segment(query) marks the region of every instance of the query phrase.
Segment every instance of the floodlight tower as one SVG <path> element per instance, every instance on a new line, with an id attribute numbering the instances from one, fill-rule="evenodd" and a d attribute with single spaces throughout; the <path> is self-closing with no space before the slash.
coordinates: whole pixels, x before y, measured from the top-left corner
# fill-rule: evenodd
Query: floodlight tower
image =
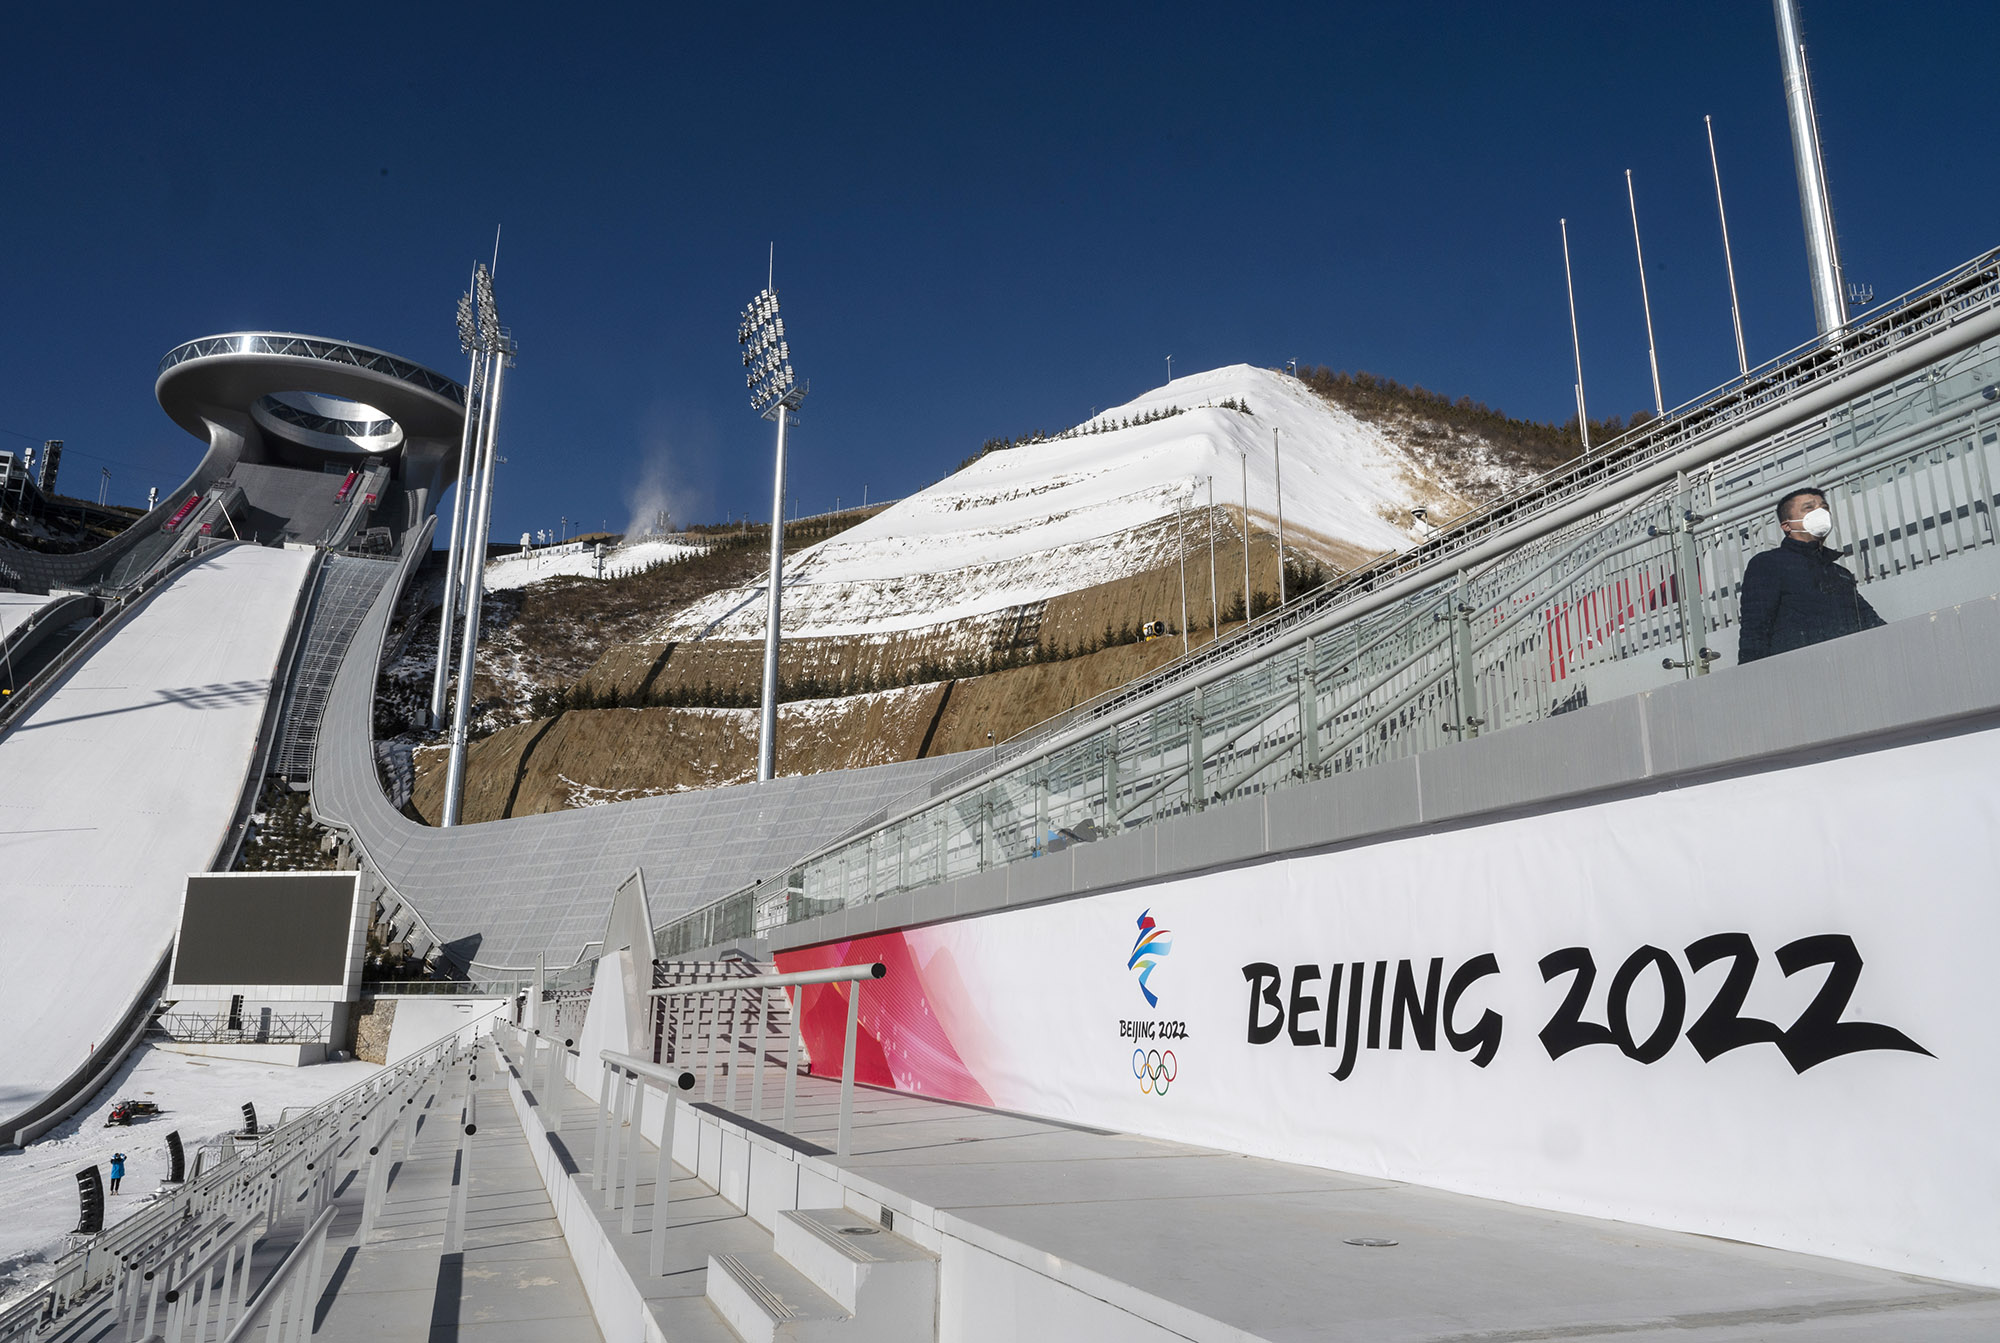
<path id="1" fill-rule="evenodd" d="M 464 619 L 460 645 L 457 691 L 454 703 L 442 825 L 457 826 L 462 810 L 469 711 L 471 706 L 482 593 L 484 561 L 488 544 L 497 444 L 497 432 L 504 370 L 512 365 L 515 347 L 507 330 L 499 323 L 490 277 L 482 270 L 475 272 L 477 336 L 485 359 L 486 394 L 475 467 L 479 488 L 468 509 L 467 543 L 464 556 Z"/>
<path id="2" fill-rule="evenodd" d="M 1810 81 L 1800 30 L 1797 0 L 1774 0 L 1801 208 L 1807 241 L 1816 321 L 1822 337 L 1838 333 L 1848 324 L 1846 297 Z"/>
<path id="3" fill-rule="evenodd" d="M 474 295 L 478 292 L 483 269 L 476 266 L 471 289 L 460 298 L 456 315 L 462 351 L 470 358 L 465 415 L 459 456 L 445 580 L 440 613 L 441 623 L 430 706 L 431 728 L 443 728 L 452 652 L 452 639 L 463 580 L 462 556 L 467 546 L 468 499 L 473 489 L 473 452 L 480 439 L 478 429 L 487 358 L 478 333 Z"/>
<path id="4" fill-rule="evenodd" d="M 768 283 L 742 312 L 738 336 L 752 408 L 777 426 L 772 499 L 766 632 L 758 752 L 758 781 L 766 781 L 774 777 L 779 663 L 787 429 L 793 412 L 806 396 L 809 387 L 797 384 L 775 289 Z"/>

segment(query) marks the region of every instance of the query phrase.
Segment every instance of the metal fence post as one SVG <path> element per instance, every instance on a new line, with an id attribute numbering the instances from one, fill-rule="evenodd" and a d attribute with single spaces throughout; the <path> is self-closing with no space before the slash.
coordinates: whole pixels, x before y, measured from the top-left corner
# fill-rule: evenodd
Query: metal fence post
<path id="1" fill-rule="evenodd" d="M 732 1112 L 736 1112 L 737 1085 L 740 1068 L 740 1039 L 742 996 L 739 991 L 729 990 L 726 996 L 729 1014 L 727 1077 L 725 1107 Z"/>
<path id="2" fill-rule="evenodd" d="M 1313 658 L 1309 658 L 1300 671 L 1298 681 L 1300 708 L 1300 729 L 1303 745 L 1303 761 L 1306 778 L 1319 776 L 1321 765 L 1318 687 Z"/>
<path id="3" fill-rule="evenodd" d="M 442 1252 L 449 1254 L 462 1252 L 464 1247 L 469 1191 L 471 1139 L 476 1132 L 476 1094 L 468 1083 L 457 1167 L 450 1198 Z"/>
<path id="4" fill-rule="evenodd" d="M 761 1122 L 764 1084 L 764 1061 L 767 1004 L 768 1000 L 766 991 L 761 988 L 752 991 L 755 1016 L 755 1027 L 753 1031 L 753 1056 L 751 1082 L 751 1117 L 754 1122 Z"/>
<path id="5" fill-rule="evenodd" d="M 1118 734 L 1115 726 L 1107 735 L 1104 764 L 1104 784 L 1106 829 L 1116 832 L 1119 814 L 1118 806 L 1120 786 L 1119 774 Z"/>
<path id="6" fill-rule="evenodd" d="M 657 1156 L 653 1218 L 650 1251 L 650 1275 L 657 1278 L 665 1275 L 665 1237 L 671 1178 L 674 1131 L 678 1101 L 673 1089 L 663 1092 L 665 1107 Z M 680 1090 L 690 1090 L 694 1080 L 691 1072 L 682 1072 L 676 1082 Z"/>
<path id="7" fill-rule="evenodd" d="M 625 1167 L 625 1193 L 621 1230 L 628 1234 L 634 1230 L 640 1175 L 640 1160 L 644 1099 L 647 1089 L 646 1079 L 635 1073 L 632 1077 L 632 1101 L 630 1109 L 630 1125 L 626 1132 L 624 1159 Z"/>
<path id="8" fill-rule="evenodd" d="M 563 1131 L 563 1124 L 569 1081 L 567 1073 L 568 1054 L 572 1041 L 567 1038 L 559 1040 L 551 1038 L 549 1042 L 552 1052 L 551 1077 L 547 1085 L 547 1093 L 551 1099 L 546 1124 L 549 1131 L 559 1133 Z"/>
<path id="9" fill-rule="evenodd" d="M 605 1186 L 605 1168 L 607 1127 L 613 1102 L 615 1082 L 611 1064 L 603 1063 L 601 1072 L 595 1140 L 593 1150 L 593 1179 L 595 1188 L 602 1190 Z"/>
<path id="10" fill-rule="evenodd" d="M 720 1000 L 718 996 L 710 994 L 696 995 L 698 1001 L 702 1001 L 706 1009 L 707 1023 L 704 1050 L 704 1100 L 712 1102 L 714 1098 L 714 1079 L 717 1023 L 716 1018 L 719 1012 Z"/>
<path id="11" fill-rule="evenodd" d="M 603 1208 L 607 1211 L 617 1210 L 620 1190 L 620 1178 L 619 1163 L 624 1144 L 624 1124 L 630 1108 L 629 1087 L 624 1068 L 615 1067 L 612 1073 L 615 1099 L 608 1144 L 603 1150 L 606 1158 L 600 1163 L 604 1192 Z"/>
<path id="12" fill-rule="evenodd" d="M 1195 812 L 1204 810 L 1207 803 L 1205 777 L 1205 749 L 1204 726 L 1205 694 L 1200 688 L 1194 692 L 1187 722 L 1186 739 L 1188 800 Z"/>
<path id="13" fill-rule="evenodd" d="M 1675 585 L 1681 621 L 1684 659 L 1698 676 L 1709 674 L 1711 660 L 1707 655 L 1704 601 L 1694 529 L 1701 516 L 1695 512 L 1692 492 L 1687 488 L 1686 473 L 1678 473 L 1674 525 L 1678 566 Z"/>
<path id="14" fill-rule="evenodd" d="M 856 1047 L 858 1023 L 858 1009 L 862 980 L 851 980 L 849 984 L 849 992 L 842 1077 L 840 1087 L 839 1117 L 836 1155 L 843 1158 L 850 1155 L 853 1096 L 856 1066 Z"/>
<path id="15" fill-rule="evenodd" d="M 1460 570 L 1456 578 L 1451 626 L 1456 685 L 1458 694 L 1459 738 L 1463 740 L 1477 737 L 1484 720 L 1480 715 L 1471 631 L 1472 605 L 1467 601 L 1469 585 L 1465 570 Z"/>
<path id="16" fill-rule="evenodd" d="M 393 1119 L 388 1129 L 368 1151 L 366 1182 L 364 1189 L 363 1214 L 357 1242 L 364 1246 L 370 1243 L 385 1196 L 390 1159 L 383 1154 L 382 1148 L 391 1145 L 395 1132 Z"/>
<path id="17" fill-rule="evenodd" d="M 796 1087 L 804 986 L 797 986 L 795 999 L 788 996 L 789 1024 L 783 1103 L 783 1130 L 788 1133 L 796 1132 Z"/>

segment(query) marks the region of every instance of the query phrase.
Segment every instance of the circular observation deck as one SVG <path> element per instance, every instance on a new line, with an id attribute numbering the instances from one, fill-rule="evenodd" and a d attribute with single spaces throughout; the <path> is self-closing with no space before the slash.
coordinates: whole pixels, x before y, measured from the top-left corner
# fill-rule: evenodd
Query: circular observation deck
<path id="1" fill-rule="evenodd" d="M 362 463 L 390 458 L 411 444 L 457 444 L 465 413 L 465 390 L 456 380 L 415 363 L 367 346 L 292 333 L 237 332 L 201 338 L 178 345 L 161 359 L 155 393 L 167 415 L 198 439 L 209 440 L 217 419 L 248 416 L 273 457 L 304 461 Z"/>

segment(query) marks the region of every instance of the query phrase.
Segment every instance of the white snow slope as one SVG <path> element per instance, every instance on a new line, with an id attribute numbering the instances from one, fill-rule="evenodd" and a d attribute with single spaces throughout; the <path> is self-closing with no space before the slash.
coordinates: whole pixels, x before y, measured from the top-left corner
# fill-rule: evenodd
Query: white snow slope
<path id="1" fill-rule="evenodd" d="M 206 871 L 227 831 L 248 771 L 288 624 L 311 560 L 308 552 L 248 546 L 228 549 L 179 573 L 0 741 L 0 913 L 8 956 L 0 988 L 0 1123 L 30 1106 L 86 1060 L 140 992 L 175 933 L 186 873 Z"/>
<path id="2" fill-rule="evenodd" d="M 788 636 L 851 636 L 914 629 L 986 615 L 1172 562 L 1176 501 L 1204 508 L 1212 476 L 1215 504 L 1233 517 L 1243 498 L 1243 459 L 1247 453 L 1249 508 L 1256 529 L 1273 530 L 1277 508 L 1273 429 L 1281 451 L 1287 545 L 1320 554 L 1345 545 L 1370 556 L 1410 544 L 1408 508 L 1419 503 L 1446 512 L 1463 503 L 1385 430 L 1331 404 L 1286 375 L 1243 364 L 1183 377 L 1094 418 L 1099 427 L 1174 407 L 1184 412 L 1146 424 L 1068 436 L 994 452 L 839 535 L 787 557 L 783 629 Z M 763 579 L 695 602 L 655 633 L 661 639 L 761 637 Z M 1218 407 L 1225 399 L 1247 404 L 1249 413 Z M 1205 536 L 1194 513 L 1191 549 Z"/>

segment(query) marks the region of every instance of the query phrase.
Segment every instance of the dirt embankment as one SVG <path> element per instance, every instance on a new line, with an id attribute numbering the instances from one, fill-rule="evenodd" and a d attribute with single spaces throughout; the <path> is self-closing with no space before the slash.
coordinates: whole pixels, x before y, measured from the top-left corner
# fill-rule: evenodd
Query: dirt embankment
<path id="1" fill-rule="evenodd" d="M 1147 621 L 1162 621 L 1177 631 L 1181 623 L 1182 569 L 1177 563 L 978 618 L 919 629 L 853 637 L 788 638 L 781 648 L 780 677 L 788 685 L 811 679 L 827 687 L 948 680 L 957 660 L 1041 649 L 1044 657 L 1072 660 L 1083 650 L 1130 641 Z M 658 702 L 674 691 L 739 691 L 753 697 L 761 691 L 762 642 L 712 640 L 614 645 L 576 681 L 579 690 L 599 699 L 615 696 L 622 703 Z M 1232 535 L 1217 538 L 1214 554 L 1215 582 L 1212 602 L 1207 538 L 1190 526 L 1185 539 L 1187 623 L 1198 644 L 1209 636 L 1212 608 L 1240 613 L 1243 594 L 1243 547 Z M 1252 593 L 1275 598 L 1277 589 L 1275 537 L 1254 532 L 1250 559 Z M 1345 568 L 1370 558 L 1351 546 L 1327 546 L 1308 538 L 1303 546 Z M 1100 672 L 1078 671 L 1082 680 L 1095 681 Z M 1288 536 L 1288 545 L 1296 558 L 1303 547 Z"/>
<path id="2" fill-rule="evenodd" d="M 756 710 L 647 708 L 576 710 L 506 728 L 469 749 L 464 820 L 469 823 L 743 781 L 756 776 Z M 1109 648 L 1090 655 L 961 680 L 828 700 L 794 702 L 780 707 L 778 764 L 781 774 L 801 774 L 932 756 L 986 746 L 1162 664 L 1180 653 L 1179 638 Z M 414 808 L 433 825 L 441 812 L 445 753 L 435 747 L 418 752 Z"/>

